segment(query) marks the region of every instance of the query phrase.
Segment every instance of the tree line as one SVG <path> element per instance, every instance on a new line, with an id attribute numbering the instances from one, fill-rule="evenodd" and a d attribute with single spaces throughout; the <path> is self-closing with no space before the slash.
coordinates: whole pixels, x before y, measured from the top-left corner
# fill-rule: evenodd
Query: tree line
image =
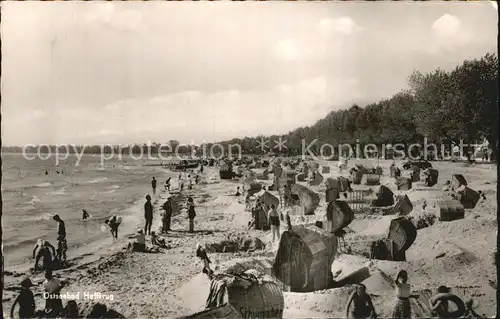
<path id="1" fill-rule="evenodd" d="M 301 127 L 281 136 L 259 136 L 252 138 L 234 139 L 220 143 L 227 147 L 231 144 L 239 144 L 245 153 L 263 153 L 257 141 L 262 138 L 276 141 L 280 138 L 287 141 L 285 153 L 299 154 L 303 148 L 302 140 L 309 142 L 317 139 L 317 143 L 312 148 L 315 152 L 319 152 L 318 146 L 327 143 L 332 145 L 347 144 L 363 146 L 367 144 L 386 145 L 417 143 L 423 143 L 424 138 L 441 148 L 441 144 L 447 148 L 454 143 L 458 145 L 462 139 L 464 144 L 471 144 L 479 142 L 485 138 L 493 149 L 497 149 L 498 133 L 498 58 L 496 54 L 489 53 L 479 59 L 467 60 L 453 70 L 448 72 L 440 69 L 427 73 L 415 71 L 408 77 L 408 88 L 387 99 L 361 107 L 356 104 L 347 109 L 333 111 L 313 125 Z M 272 149 L 276 144 L 268 146 Z"/>

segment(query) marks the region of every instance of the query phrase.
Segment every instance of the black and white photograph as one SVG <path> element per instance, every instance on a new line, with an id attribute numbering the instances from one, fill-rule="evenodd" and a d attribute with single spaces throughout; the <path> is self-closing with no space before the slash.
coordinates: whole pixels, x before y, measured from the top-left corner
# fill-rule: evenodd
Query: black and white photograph
<path id="1" fill-rule="evenodd" d="M 498 209 L 497 201 L 498 121 L 498 3 L 483 1 L 1 1 L 1 176 L 2 318 L 170 318 L 174 319 L 321 318 L 452 318 L 483 319 L 497 317 Z"/>

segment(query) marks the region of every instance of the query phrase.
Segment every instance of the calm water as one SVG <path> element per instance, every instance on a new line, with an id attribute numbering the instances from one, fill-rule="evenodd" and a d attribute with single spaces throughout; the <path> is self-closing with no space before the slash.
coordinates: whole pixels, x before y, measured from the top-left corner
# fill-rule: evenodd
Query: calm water
<path id="1" fill-rule="evenodd" d="M 59 214 L 66 224 L 68 247 L 68 258 L 73 257 L 74 248 L 110 240 L 108 229 L 103 227 L 103 221 L 112 214 L 118 214 L 124 216 L 123 230 L 134 230 L 141 221 L 142 207 L 145 195 L 151 192 L 150 180 L 154 175 L 158 180 L 159 188 L 164 182 L 166 173 L 161 172 L 160 168 L 141 166 L 138 161 L 124 159 L 124 160 L 107 161 L 102 167 L 99 157 L 85 156 L 76 167 L 76 157 L 70 157 L 56 167 L 54 159 L 44 160 L 27 160 L 20 154 L 2 154 L 2 182 L 3 214 L 2 219 L 4 256 L 7 267 L 26 262 L 31 258 L 32 250 L 38 237 L 47 240 L 56 246 L 57 223 L 51 219 L 54 214 Z M 91 215 L 91 220 L 81 221 L 83 208 Z M 57 175 L 56 170 L 63 173 Z M 49 174 L 45 175 L 47 169 Z"/>

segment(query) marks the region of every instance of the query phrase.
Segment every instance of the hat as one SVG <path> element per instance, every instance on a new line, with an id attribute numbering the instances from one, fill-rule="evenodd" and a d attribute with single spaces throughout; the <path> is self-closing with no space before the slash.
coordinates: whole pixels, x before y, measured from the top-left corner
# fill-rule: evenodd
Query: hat
<path id="1" fill-rule="evenodd" d="M 29 288 L 30 287 L 34 286 L 31 280 L 29 279 L 31 278 L 26 277 L 21 281 L 20 285 L 23 287 Z"/>

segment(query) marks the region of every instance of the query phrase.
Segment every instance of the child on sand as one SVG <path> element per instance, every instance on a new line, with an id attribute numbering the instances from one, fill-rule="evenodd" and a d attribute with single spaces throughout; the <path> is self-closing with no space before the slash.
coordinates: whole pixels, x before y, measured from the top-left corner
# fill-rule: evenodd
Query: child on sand
<path id="1" fill-rule="evenodd" d="M 19 304 L 19 308 L 18 312 L 19 318 L 35 318 L 35 302 L 33 293 L 30 289 L 33 285 L 30 278 L 26 277 L 20 283 L 21 287 L 21 291 L 14 301 L 11 308 L 10 314 L 11 318 L 14 318 L 14 311 L 16 304 Z"/>
<path id="2" fill-rule="evenodd" d="M 370 295 L 366 293 L 366 286 L 362 284 L 358 284 L 355 289 L 350 296 L 349 300 L 346 307 L 346 318 L 366 318 L 375 317 L 375 311 Z"/>
<path id="3" fill-rule="evenodd" d="M 271 209 L 270 209 L 268 214 L 268 218 L 270 222 L 272 235 L 272 242 L 274 243 L 276 239 L 279 239 L 280 235 L 280 220 L 279 215 L 274 205 L 271 205 Z"/>
<path id="4" fill-rule="evenodd" d="M 166 244 L 165 239 L 162 239 L 158 238 L 158 237 L 154 231 L 151 234 L 151 239 L 152 245 L 157 246 L 162 248 L 166 248 L 167 247 Z"/>
<path id="5" fill-rule="evenodd" d="M 393 311 L 392 318 L 397 319 L 406 319 L 411 318 L 411 311 L 410 298 L 418 298 L 418 295 L 411 295 L 411 284 L 407 283 L 408 279 L 408 275 L 405 270 L 401 270 L 397 275 L 395 282 L 396 288 L 395 290 L 396 294 L 396 302 Z"/>

